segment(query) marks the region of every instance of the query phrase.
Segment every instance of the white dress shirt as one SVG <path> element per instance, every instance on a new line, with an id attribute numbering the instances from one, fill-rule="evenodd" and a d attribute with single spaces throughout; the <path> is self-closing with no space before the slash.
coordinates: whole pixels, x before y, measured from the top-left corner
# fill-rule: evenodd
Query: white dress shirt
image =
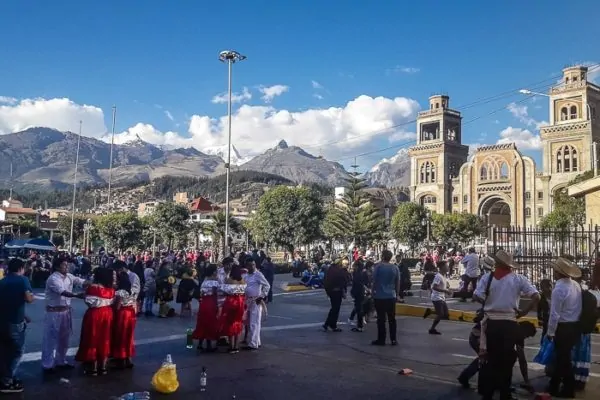
<path id="1" fill-rule="evenodd" d="M 479 256 L 475 253 L 469 253 L 461 260 L 465 268 L 465 274 L 470 278 L 475 278 L 479 277 L 481 271 L 480 269 Z"/>
<path id="2" fill-rule="evenodd" d="M 131 285 L 131 297 L 133 297 L 135 301 L 136 300 L 137 300 L 141 290 L 141 283 L 138 275 L 132 271 L 128 271 L 128 274 Z"/>
<path id="3" fill-rule="evenodd" d="M 516 319 L 516 312 L 519 308 L 520 297 L 523 295 L 529 297 L 539 292 L 537 290 L 525 276 L 512 272 L 500 279 L 493 278 L 493 273 L 487 272 L 479 281 L 476 289 L 474 295 L 482 299 L 486 299 L 484 310 L 492 319 Z M 487 300 L 485 293 L 489 279 L 492 279 L 489 297 Z"/>
<path id="4" fill-rule="evenodd" d="M 450 287 L 445 277 L 441 274 L 437 272 L 432 283 L 431 300 L 434 301 L 446 301 L 446 293 L 442 290 L 446 290 Z M 434 289 L 434 285 L 440 288 L 440 291 Z"/>
<path id="5" fill-rule="evenodd" d="M 59 272 L 53 272 L 48 278 L 46 282 L 45 293 L 46 307 L 69 307 L 71 303 L 71 298 L 65 297 L 61 295 L 64 291 L 72 293 L 74 286 L 81 287 L 85 282 L 85 280 L 68 273 L 64 275 Z"/>
<path id="6" fill-rule="evenodd" d="M 254 273 L 250 273 L 245 276 L 246 285 L 246 296 L 250 298 L 267 297 L 270 289 L 270 285 L 264 276 L 260 271 L 256 270 Z"/>
<path id="7" fill-rule="evenodd" d="M 558 323 L 569 322 L 578 322 L 582 311 L 582 293 L 581 286 L 576 282 L 569 278 L 562 278 L 557 281 L 552 292 L 547 335 L 551 336 L 555 336 Z"/>

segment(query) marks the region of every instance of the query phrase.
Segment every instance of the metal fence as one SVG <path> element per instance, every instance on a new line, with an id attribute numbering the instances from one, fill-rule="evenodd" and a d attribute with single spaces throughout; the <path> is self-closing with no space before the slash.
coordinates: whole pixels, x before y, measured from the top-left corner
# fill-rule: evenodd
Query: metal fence
<path id="1" fill-rule="evenodd" d="M 536 228 L 506 227 L 491 227 L 488 243 L 488 254 L 493 254 L 498 250 L 502 249 L 510 253 L 515 257 L 515 261 L 520 265 L 519 272 L 536 284 L 543 278 L 553 280 L 552 268 L 550 262 L 560 256 L 570 255 L 582 270 L 584 280 L 589 280 L 591 276 L 591 268 L 598 258 L 600 239 L 600 231 L 598 226 L 584 228 L 578 228 L 567 231 L 547 230 Z"/>

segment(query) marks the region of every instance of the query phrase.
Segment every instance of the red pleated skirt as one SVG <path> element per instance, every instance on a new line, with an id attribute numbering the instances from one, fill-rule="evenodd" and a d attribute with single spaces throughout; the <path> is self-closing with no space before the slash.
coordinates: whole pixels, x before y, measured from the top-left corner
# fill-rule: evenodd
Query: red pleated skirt
<path id="1" fill-rule="evenodd" d="M 79 362 L 93 362 L 105 360 L 109 358 L 111 350 L 112 329 L 113 319 L 113 310 L 111 306 L 104 306 L 106 307 L 90 308 L 85 312 L 82 322 L 82 326 L 79 347 L 75 359 Z"/>
<path id="2" fill-rule="evenodd" d="M 216 340 L 220 337 L 219 326 L 217 318 L 218 309 L 217 296 L 213 295 L 214 296 L 206 296 L 202 297 L 199 308 L 196 325 L 193 335 L 193 339 L 204 340 Z"/>
<path id="3" fill-rule="evenodd" d="M 228 295 L 225 300 L 220 320 L 221 336 L 225 336 L 229 337 L 233 336 L 237 336 L 241 333 L 244 326 L 243 320 L 245 309 L 245 295 Z"/>
<path id="4" fill-rule="evenodd" d="M 124 359 L 134 357 L 135 355 L 134 335 L 136 323 L 136 312 L 135 307 L 131 306 L 126 307 L 121 307 L 116 310 L 114 314 L 113 329 L 111 348 L 111 356 L 116 359 Z"/>

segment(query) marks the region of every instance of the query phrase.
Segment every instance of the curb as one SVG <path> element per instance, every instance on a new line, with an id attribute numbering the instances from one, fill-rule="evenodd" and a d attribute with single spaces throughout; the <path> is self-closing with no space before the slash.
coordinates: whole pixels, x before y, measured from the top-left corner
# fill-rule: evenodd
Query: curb
<path id="1" fill-rule="evenodd" d="M 396 315 L 416 317 L 423 317 L 425 310 L 432 307 L 419 306 L 404 304 L 396 304 Z M 473 311 L 466 311 L 449 309 L 449 320 L 451 321 L 472 323 L 477 313 Z M 536 328 L 540 328 L 537 318 L 528 316 L 519 319 L 519 321 L 528 321 L 534 324 Z M 595 333 L 600 333 L 600 322 L 596 327 Z"/>
<path id="2" fill-rule="evenodd" d="M 299 292 L 303 291 L 314 290 L 310 287 L 304 286 L 305 285 L 293 284 L 284 284 L 282 288 L 283 292 Z"/>

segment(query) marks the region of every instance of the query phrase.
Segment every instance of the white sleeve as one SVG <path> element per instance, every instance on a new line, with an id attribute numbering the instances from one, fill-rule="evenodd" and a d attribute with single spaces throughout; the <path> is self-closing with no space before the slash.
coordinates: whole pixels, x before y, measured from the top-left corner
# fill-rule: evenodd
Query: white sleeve
<path id="1" fill-rule="evenodd" d="M 492 277 L 490 273 L 486 273 L 479 281 L 475 290 L 473 294 L 481 299 L 485 299 L 486 298 L 486 294 L 485 294 L 488 282 Z"/>
<path id="2" fill-rule="evenodd" d="M 522 275 L 518 275 L 519 277 L 519 281 L 521 294 L 525 296 L 530 297 L 538 293 L 538 291 L 526 277 Z"/>

